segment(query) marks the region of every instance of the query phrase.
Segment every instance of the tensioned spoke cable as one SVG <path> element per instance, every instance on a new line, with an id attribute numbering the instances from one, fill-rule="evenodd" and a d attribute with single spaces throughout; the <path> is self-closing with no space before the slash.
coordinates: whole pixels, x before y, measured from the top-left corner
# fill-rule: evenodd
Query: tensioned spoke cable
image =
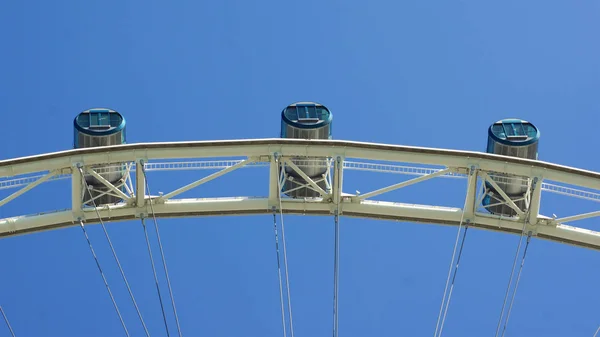
<path id="1" fill-rule="evenodd" d="M 157 275 L 151 247 L 144 218 L 142 216 L 141 221 L 143 228 L 147 245 L 149 255 L 151 264 L 157 292 L 161 308 L 161 310 L 165 326 L 167 336 L 170 336 L 167 320 L 161 295 L 159 283 Z"/>
<path id="2" fill-rule="evenodd" d="M 523 240 L 522 241 L 524 231 L 526 226 L 527 222 L 524 222 L 523 227 L 521 233 L 519 237 L 519 241 L 513 262 L 506 291 L 505 294 L 501 311 L 495 335 L 495 337 L 498 337 L 502 325 L 502 321 L 504 317 L 504 314 L 510 291 L 515 270 Z"/>
<path id="3" fill-rule="evenodd" d="M 146 325 L 144 321 L 140 310 L 133 294 L 132 290 L 126 277 L 117 255 L 116 252 L 106 228 L 93 197 L 89 186 L 85 180 L 83 170 L 80 166 L 79 170 L 81 174 L 83 185 L 88 192 L 93 206 L 95 210 L 106 238 L 108 242 L 115 260 L 125 284 L 131 299 L 144 330 L 147 337 L 150 337 L 150 335 Z"/>
<path id="4" fill-rule="evenodd" d="M 594 335 L 593 336 L 593 337 L 597 337 L 597 336 L 600 331 L 600 326 L 599 326 Z"/>
<path id="5" fill-rule="evenodd" d="M 505 334 L 510 316 L 516 295 L 521 276 L 526 256 L 528 248 L 530 243 L 531 237 L 531 231 L 528 235 L 526 244 L 520 266 L 515 285 L 511 299 L 503 329 L 502 336 L 503 337 Z"/>
<path id="6" fill-rule="evenodd" d="M 285 318 L 285 310 L 283 294 L 282 277 L 280 261 L 280 255 L 278 239 L 277 225 L 275 209 L 273 209 L 274 232 L 275 234 L 275 242 L 277 257 L 277 266 L 278 272 L 279 290 L 282 320 L 283 336 L 285 337 L 287 336 Z"/>
<path id="7" fill-rule="evenodd" d="M 287 291 L 288 307 L 288 311 L 290 326 L 290 333 L 291 337 L 295 336 L 294 335 L 292 314 L 291 295 L 289 278 L 288 267 L 287 253 L 285 235 L 284 219 L 283 214 L 281 195 L 281 182 L 278 178 L 278 197 L 279 201 L 280 216 L 283 250 L 284 261 L 285 269 L 285 280 Z M 278 165 L 278 177 L 280 176 L 280 164 L 279 160 L 276 160 L 276 164 Z"/>
<path id="8" fill-rule="evenodd" d="M 118 308 L 118 306 L 111 291 L 106 278 L 103 272 L 98 259 L 93 248 L 82 220 L 80 220 L 80 226 L 88 243 L 91 252 L 94 258 L 100 273 L 110 297 L 124 330 L 126 335 L 130 336 L 122 316 Z"/>
<path id="9" fill-rule="evenodd" d="M 333 312 L 334 316 L 333 329 L 333 337 L 338 337 L 338 304 L 339 296 L 338 298 L 339 290 L 339 215 L 336 210 L 334 232 L 334 299 Z"/>
<path id="10" fill-rule="evenodd" d="M 1 305 L 0 308 L 0 313 L 1 313 L 8 328 L 12 336 L 13 337 L 15 337 L 15 334 L 9 322 L 8 318 L 5 313 Z"/>
<path id="11" fill-rule="evenodd" d="M 182 337 L 182 334 L 179 320 L 177 312 L 173 293 L 171 284 L 164 252 L 159 230 L 158 222 L 154 211 L 152 198 L 150 198 L 149 201 L 152 214 L 160 252 L 168 288 L 172 307 L 176 323 L 176 325 L 179 337 Z M 142 168 L 142 172 L 144 176 L 145 185 L 149 195 L 151 195 L 149 185 L 145 168 L 145 164 L 141 161 Z"/>
<path id="12" fill-rule="evenodd" d="M 451 297 L 453 292 L 455 281 L 458 270 L 461 257 L 468 229 L 468 224 L 467 224 L 463 233 L 463 236 L 461 244 L 454 271 L 454 273 L 448 295 L 448 300 L 446 301 L 446 305 L 444 311 L 443 317 L 441 323 L 439 332 L 439 336 L 441 336 L 445 322 L 448 311 L 449 306 Z"/>
<path id="13" fill-rule="evenodd" d="M 444 310 L 444 305 L 447 301 L 449 304 L 451 297 L 451 293 L 446 300 L 446 296 L 448 293 L 448 289 L 450 285 L 454 263 L 459 245 L 460 234 L 462 230 L 462 226 L 464 219 L 464 211 L 466 208 L 469 195 L 471 187 L 471 180 L 469 180 L 467 184 L 467 191 L 464 203 L 463 210 L 459 224 L 449 268 L 446 282 L 439 313 L 434 334 L 434 337 L 441 336 L 441 331 L 443 328 L 443 323 L 442 318 L 445 317 Z M 464 244 L 464 236 L 462 243 L 460 247 L 460 251 L 462 254 L 462 248 Z M 457 270 L 458 266 L 458 262 L 454 269 Z M 475 172 L 471 172 L 471 174 L 476 174 Z M 466 237 L 466 229 L 464 234 Z M 452 281 L 454 283 L 454 277 Z M 448 306 L 446 304 L 446 309 Z"/>
<path id="14" fill-rule="evenodd" d="M 334 218 L 334 285 L 333 308 L 333 337 L 338 337 L 339 329 L 338 331 L 339 323 L 339 312 L 338 308 L 339 298 L 339 250 L 340 252 L 339 243 L 339 236 L 340 232 L 339 223 L 339 212 L 340 200 L 342 193 L 341 184 L 341 180 L 338 180 L 337 189 L 338 200 Z M 342 168 L 340 164 L 339 157 L 338 162 L 336 175 L 340 178 Z"/>

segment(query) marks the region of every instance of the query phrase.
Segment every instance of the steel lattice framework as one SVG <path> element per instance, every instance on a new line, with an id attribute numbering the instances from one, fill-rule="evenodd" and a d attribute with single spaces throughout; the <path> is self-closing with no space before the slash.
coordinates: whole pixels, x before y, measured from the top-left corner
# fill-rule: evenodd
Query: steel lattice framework
<path id="1" fill-rule="evenodd" d="M 0 207 L 44 182 L 60 179 L 71 179 L 71 209 L 0 219 L 0 238 L 72 226 L 81 219 L 89 223 L 97 223 L 100 217 L 105 221 L 119 221 L 135 219 L 150 214 L 150 202 L 157 217 L 177 217 L 267 214 L 279 209 L 280 184 L 294 179 L 279 168 L 286 166 L 306 180 L 291 189 L 308 188 L 317 192 L 320 197 L 303 199 L 281 198 L 282 211 L 287 214 L 330 215 L 337 211 L 344 216 L 447 225 L 458 225 L 462 216 L 471 227 L 517 234 L 526 232 L 543 239 L 594 249 L 600 249 L 600 232 L 570 226 L 565 223 L 600 215 L 600 211 L 561 218 L 539 215 L 542 191 L 550 192 L 600 202 L 600 173 L 544 162 L 477 152 L 331 140 L 257 139 L 241 140 L 154 143 L 143 143 L 72 150 L 0 161 L 0 190 L 17 189 L 0 201 Z M 466 192 L 466 208 L 460 208 L 378 201 L 372 198 L 385 193 L 434 178 L 469 179 L 471 188 Z M 269 166 L 268 194 L 262 197 L 239 197 L 175 199 L 180 194 L 237 169 L 249 166 Z M 520 210 L 509 197 L 501 194 L 504 203 L 515 210 L 516 217 L 505 217 L 489 214 L 481 208 L 482 181 L 497 188 L 496 182 L 507 175 L 517 176 L 529 185 L 527 211 Z M 146 192 L 143 171 L 215 169 L 219 171 L 168 193 L 150 197 Z M 347 169 L 412 175 L 418 177 L 362 194 L 343 193 L 343 173 Z M 120 197 L 125 201 L 115 204 L 98 206 L 98 210 L 84 205 L 80 167 L 86 175 L 93 176 L 104 185 L 104 193 Z M 312 179 L 302 173 L 301 166 L 326 165 L 331 168 L 320 178 Z M 112 170 L 125 172 L 123 179 L 113 185 L 100 175 Z M 325 189 L 318 184 L 325 180 Z"/>

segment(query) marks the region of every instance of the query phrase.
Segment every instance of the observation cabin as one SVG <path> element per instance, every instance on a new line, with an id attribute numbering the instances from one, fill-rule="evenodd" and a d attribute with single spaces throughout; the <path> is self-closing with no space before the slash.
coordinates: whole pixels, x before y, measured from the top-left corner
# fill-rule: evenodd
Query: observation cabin
<path id="1" fill-rule="evenodd" d="M 332 139 L 332 122 L 333 116 L 331 112 L 328 108 L 321 104 L 313 102 L 296 102 L 284 108 L 281 114 L 281 138 L 308 139 Z M 316 182 L 318 186 L 327 191 L 328 187 L 326 174 L 328 171 L 327 158 L 319 158 L 315 157 L 305 158 L 295 158 L 291 161 L 298 166 L 306 175 Z M 311 198 L 318 197 L 319 193 L 310 187 L 301 187 L 306 184 L 306 180 L 290 167 L 286 166 L 285 170 L 287 178 L 284 183 L 284 193 L 293 198 Z"/>
<path id="2" fill-rule="evenodd" d="M 118 145 L 126 143 L 126 122 L 123 116 L 118 112 L 114 110 L 106 108 L 94 108 L 81 112 L 74 120 L 74 148 L 86 148 L 104 146 Z M 111 195 L 110 189 L 94 177 L 86 174 L 85 179 L 86 183 L 92 188 L 90 191 L 94 199 L 95 205 L 116 203 L 122 201 L 122 198 Z M 116 185 L 123 180 L 125 173 L 125 163 L 112 163 L 107 165 L 96 165 L 92 168 L 104 178 L 112 184 Z M 83 195 L 83 200 L 90 200 L 90 195 L 85 189 Z M 91 201 L 86 205 L 94 205 Z"/>
<path id="3" fill-rule="evenodd" d="M 312 102 L 299 102 L 290 105 L 283 110 L 282 113 L 281 138 L 312 139 L 332 139 L 332 132 L 331 128 L 333 115 L 328 108 L 320 104 Z"/>
<path id="4" fill-rule="evenodd" d="M 519 119 L 505 119 L 496 122 L 489 127 L 488 132 L 487 153 L 536 160 L 538 159 L 538 147 L 540 136 L 540 131 L 531 123 L 527 121 Z M 492 178 L 497 184 L 513 201 L 521 210 L 526 211 L 529 200 L 530 179 L 523 177 L 513 176 L 495 173 Z M 501 204 L 504 200 L 500 194 L 493 188 L 491 184 L 486 183 L 486 187 L 488 192 L 484 198 L 482 204 L 490 213 L 500 215 L 511 216 L 515 216 L 516 212 L 507 205 Z"/>

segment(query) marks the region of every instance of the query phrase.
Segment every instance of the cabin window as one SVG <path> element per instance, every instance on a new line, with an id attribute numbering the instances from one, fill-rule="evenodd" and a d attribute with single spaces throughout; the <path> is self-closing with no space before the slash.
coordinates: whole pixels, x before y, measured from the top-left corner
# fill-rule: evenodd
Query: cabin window
<path id="1" fill-rule="evenodd" d="M 327 120 L 328 116 L 329 116 L 329 112 L 326 108 L 322 107 L 316 107 L 317 114 L 317 118 L 319 118 L 319 120 Z"/>
<path id="2" fill-rule="evenodd" d="M 295 106 L 290 106 L 286 108 L 285 113 L 286 118 L 292 121 L 296 121 L 306 123 L 318 123 L 316 122 L 327 120 L 329 112 L 326 108 L 314 105 L 299 105 Z"/>
<path id="3" fill-rule="evenodd" d="M 500 138 L 505 138 L 506 136 L 503 126 L 501 125 L 495 124 L 497 125 L 493 125 L 492 130 L 493 134 Z"/>
<path id="4" fill-rule="evenodd" d="M 91 112 L 89 113 L 90 121 L 90 128 L 108 128 L 111 126 L 110 113 L 108 112 Z"/>
<path id="5" fill-rule="evenodd" d="M 318 122 L 319 120 L 318 116 L 317 115 L 317 111 L 315 106 L 298 106 L 298 119 L 299 121 L 310 122 Z"/>
<path id="6" fill-rule="evenodd" d="M 529 138 L 534 138 L 536 134 L 536 129 L 529 123 L 507 121 L 500 124 L 497 124 L 492 127 L 492 131 L 497 137 L 513 140 L 525 140 Z"/>
<path id="7" fill-rule="evenodd" d="M 297 111 L 295 106 L 290 106 L 292 107 L 287 107 L 285 113 L 286 118 L 293 121 L 297 121 L 298 119 Z"/>

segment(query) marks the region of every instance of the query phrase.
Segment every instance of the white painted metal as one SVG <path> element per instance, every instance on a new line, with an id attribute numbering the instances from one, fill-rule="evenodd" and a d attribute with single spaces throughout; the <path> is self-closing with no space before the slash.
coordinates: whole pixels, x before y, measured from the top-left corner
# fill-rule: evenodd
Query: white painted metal
<path id="1" fill-rule="evenodd" d="M 475 163 L 482 170 L 531 177 L 535 176 L 534 171 L 542 171 L 544 179 L 600 190 L 600 173 L 558 165 L 540 161 L 476 152 L 414 147 L 333 140 L 280 139 L 273 139 L 158 143 L 144 143 L 69 150 L 41 155 L 0 161 L 0 178 L 71 167 L 71 162 L 79 161 L 87 166 L 111 162 L 126 162 L 133 161 L 139 156 L 146 155 L 148 159 L 169 159 L 267 156 L 276 151 L 286 157 L 297 156 L 324 157 L 341 155 L 346 158 L 363 158 L 361 159 L 424 164 L 466 168 Z"/>
<path id="2" fill-rule="evenodd" d="M 332 189 L 332 194 L 333 196 L 332 201 L 337 205 L 337 209 L 340 210 L 340 206 L 342 202 L 342 198 L 343 192 L 342 188 L 343 186 L 343 169 L 344 159 L 339 156 L 335 158 L 334 167 L 335 172 L 333 186 L 336 187 Z"/>
<path id="3" fill-rule="evenodd" d="M 111 183 L 91 168 L 87 168 L 87 173 L 91 174 L 93 176 L 104 185 L 110 189 L 110 191 L 111 191 L 121 198 L 125 200 L 129 199 L 129 195 L 128 197 L 124 192 L 117 188 Z"/>
<path id="4" fill-rule="evenodd" d="M 83 189 L 83 178 L 80 171 L 74 166 L 71 177 L 71 208 L 73 215 L 71 216 L 75 219 L 83 215 L 82 212 L 84 190 Z"/>
<path id="5" fill-rule="evenodd" d="M 571 216 L 555 219 L 556 222 L 570 222 L 584 219 L 589 218 L 596 217 L 600 216 L 600 211 L 596 211 L 594 212 L 590 212 L 588 213 Z"/>
<path id="6" fill-rule="evenodd" d="M 40 178 L 8 196 L 0 201 L 0 206 L 2 206 L 21 195 L 37 186 L 46 181 L 56 174 L 56 173 L 57 172 L 53 171 Z"/>
<path id="7" fill-rule="evenodd" d="M 531 223 L 535 224 L 537 221 L 537 217 L 539 216 L 539 212 L 541 203 L 541 197 L 542 185 L 540 177 L 534 177 L 532 182 L 533 186 L 533 191 L 531 194 L 529 209 L 529 215 L 527 220 L 531 225 Z"/>
<path id="8" fill-rule="evenodd" d="M 145 204 L 145 191 L 146 186 L 145 181 L 145 176 L 143 171 L 145 162 L 144 160 L 139 160 L 136 164 L 136 191 L 135 198 L 136 196 L 136 207 L 143 207 Z"/>
<path id="9" fill-rule="evenodd" d="M 524 215 L 524 213 L 514 202 L 498 185 L 485 171 L 481 173 L 484 178 L 485 178 L 486 182 L 490 183 L 494 188 L 496 192 L 500 194 L 508 206 L 512 208 L 519 216 L 520 217 Z"/>
<path id="10" fill-rule="evenodd" d="M 351 170 L 419 176 L 431 174 L 441 170 L 424 167 L 392 165 L 388 164 L 350 161 L 343 161 L 343 170 Z M 154 162 L 145 164 L 146 171 L 200 170 L 215 169 L 224 169 L 234 165 L 243 160 L 224 160 L 220 161 L 204 160 L 192 160 L 194 161 L 176 162 Z M 592 192 L 546 182 L 542 182 L 541 187 L 541 191 L 554 193 L 576 198 L 600 202 L 600 193 L 596 193 Z M 39 175 L 30 175 L 25 177 L 11 178 L 0 178 L 0 190 L 15 188 L 28 185 L 47 174 L 41 174 Z M 53 176 L 44 182 L 71 179 L 71 175 L 62 173 Z M 462 179 L 467 177 L 465 174 L 452 172 L 439 177 L 446 178 Z M 270 162 L 253 162 L 243 167 L 268 167 Z M 137 170 L 137 165 L 133 162 L 129 164 L 131 170 Z M 129 190 L 134 191 L 133 185 L 130 186 Z M 131 178 L 127 182 L 131 184 Z M 316 183 L 320 182 L 320 180 L 315 180 Z M 327 189 L 332 189 L 329 185 Z M 139 195 L 143 196 L 145 194 L 141 193 Z"/>
<path id="11" fill-rule="evenodd" d="M 317 185 L 317 183 L 305 173 L 295 164 L 294 164 L 292 160 L 284 159 L 285 166 L 286 165 L 290 167 L 304 179 L 306 183 L 307 183 L 323 197 L 328 194 L 327 193 L 327 192 Z"/>
<path id="12" fill-rule="evenodd" d="M 457 208 L 417 205 L 376 201 L 363 201 L 359 203 L 345 203 L 342 214 L 346 216 L 404 222 L 431 223 L 445 225 L 458 225 L 461 215 L 461 209 Z M 272 214 L 267 198 L 232 197 L 234 198 L 217 198 L 168 200 L 163 204 L 154 204 L 155 216 L 166 218 L 203 216 Z M 20 216 L 0 220 L 0 237 L 67 227 L 78 224 L 73 220 L 71 211 L 59 211 L 33 216 Z M 548 218 L 537 226 L 537 236 L 546 239 L 600 250 L 600 233 L 564 225 L 551 225 Z M 332 215 L 336 205 L 317 201 L 311 202 L 302 200 L 282 199 L 282 207 L 285 214 L 316 215 Z M 471 227 L 517 234 L 521 234 L 522 222 L 510 219 L 502 219 L 489 215 L 476 215 L 471 223 Z M 139 216 L 136 209 L 125 204 L 100 207 L 98 211 L 104 222 L 132 220 Z M 100 222 L 94 209 L 86 209 L 84 213 L 87 224 Z"/>
<path id="13" fill-rule="evenodd" d="M 159 202 L 162 202 L 175 196 L 185 192 L 198 186 L 205 183 L 215 179 L 227 173 L 244 166 L 253 160 L 246 160 L 238 163 L 232 166 L 215 173 L 182 187 L 163 196 L 159 197 Z"/>
<path id="14" fill-rule="evenodd" d="M 366 199 L 394 190 L 398 189 L 418 183 L 424 181 L 443 175 L 449 172 L 451 169 L 447 169 L 441 170 L 431 174 L 425 175 L 406 181 L 399 183 L 386 187 L 357 196 L 356 199 L 362 200 Z"/>
<path id="15" fill-rule="evenodd" d="M 469 173 L 467 186 L 470 188 L 466 191 L 467 194 L 465 202 L 464 215 L 463 221 L 471 221 L 475 213 L 475 209 L 477 208 L 476 201 L 477 191 L 477 187 L 478 174 L 477 170 L 475 166 L 469 168 Z"/>
<path id="16" fill-rule="evenodd" d="M 596 193 L 543 183 L 541 178 L 600 191 L 600 177 L 599 173 L 538 161 L 474 152 L 341 141 L 285 139 L 260 139 L 252 140 L 132 144 L 97 148 L 86 148 L 17 159 L 0 161 L 0 178 L 5 178 L 49 172 L 58 175 L 72 175 L 72 210 L 0 219 L 0 237 L 4 237 L 53 229 L 75 225 L 78 217 L 84 217 L 88 224 L 100 221 L 94 209 L 81 209 L 81 179 L 76 166 L 79 162 L 85 167 L 110 162 L 136 163 L 136 202 L 100 206 L 98 211 L 104 221 L 129 220 L 149 211 L 142 178 L 139 159 L 144 157 L 144 163 L 155 169 L 186 169 L 184 162 L 159 164 L 147 162 L 164 159 L 181 159 L 224 158 L 212 167 L 201 163 L 190 165 L 191 169 L 208 168 L 221 168 L 225 170 L 166 194 L 163 203 L 153 204 L 158 217 L 271 214 L 273 203 L 279 193 L 274 185 L 278 182 L 275 154 L 282 160 L 301 157 L 342 158 L 340 173 L 345 169 L 384 171 L 425 176 L 431 174 L 442 177 L 466 177 L 473 166 L 483 178 L 498 173 L 516 175 L 531 179 L 538 177 L 538 182 L 532 193 L 531 215 L 527 218 L 508 218 L 476 212 L 476 188 L 468 190 L 467 200 L 473 200 L 473 207 L 465 208 L 465 216 L 471 220 L 471 227 L 520 234 L 524 221 L 529 221 L 529 227 L 536 237 L 600 250 L 600 232 L 563 225 L 552 219 L 538 215 L 540 192 L 546 186 L 554 186 L 551 192 L 570 194 L 597 201 Z M 341 214 L 347 216 L 398 221 L 457 225 L 462 215 L 462 209 L 366 200 L 362 200 L 353 194 L 342 194 L 304 200 L 284 199 L 282 203 L 283 212 L 296 214 L 319 215 L 333 214 L 339 204 Z M 174 200 L 168 198 L 199 185 L 208 178 L 213 179 L 246 164 L 248 159 L 258 166 L 270 166 L 268 197 L 262 198 L 246 198 L 242 197 Z M 412 168 L 395 164 L 363 163 L 346 161 L 347 157 L 396 163 L 414 163 L 439 166 L 443 168 Z M 344 179 L 336 179 L 334 175 L 331 191 L 341 191 Z M 566 217 L 562 220 L 572 220 L 589 215 Z M 21 177 L 13 180 L 20 183 L 31 177 Z M 386 191 L 399 187 L 397 184 L 382 189 Z M 444 172 L 445 168 L 452 168 L 452 173 Z M 240 160 L 226 158 L 244 158 Z"/>
<path id="17" fill-rule="evenodd" d="M 275 155 L 271 155 L 269 159 L 270 160 L 269 177 L 269 191 L 268 198 L 270 202 L 269 207 L 273 207 L 278 208 L 279 206 L 279 202 L 280 192 L 278 186 L 282 183 L 278 182 L 280 178 L 279 173 L 280 171 L 284 171 L 279 169 L 280 164 Z"/>

